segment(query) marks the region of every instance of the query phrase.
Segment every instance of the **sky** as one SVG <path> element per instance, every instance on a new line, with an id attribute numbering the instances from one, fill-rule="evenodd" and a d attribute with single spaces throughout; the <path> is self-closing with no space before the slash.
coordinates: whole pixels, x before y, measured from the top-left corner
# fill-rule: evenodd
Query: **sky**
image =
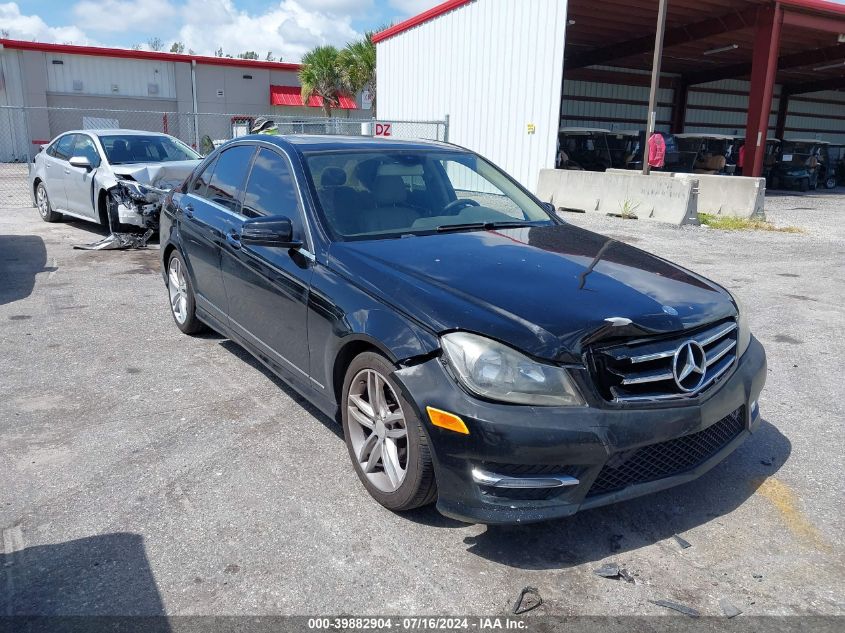
<path id="1" fill-rule="evenodd" d="M 147 49 L 149 39 L 157 37 L 165 44 L 166 51 L 175 40 L 184 43 L 186 52 L 191 49 L 198 54 L 212 54 L 221 46 L 226 53 L 234 55 L 249 50 L 256 51 L 263 60 L 268 52 L 286 61 L 298 61 L 305 52 L 320 44 L 344 45 L 367 31 L 400 21 L 438 4 L 443 0 L 21 0 L 10 2 L 0 0 L 0 29 L 13 39 L 130 48 L 138 44 Z"/>

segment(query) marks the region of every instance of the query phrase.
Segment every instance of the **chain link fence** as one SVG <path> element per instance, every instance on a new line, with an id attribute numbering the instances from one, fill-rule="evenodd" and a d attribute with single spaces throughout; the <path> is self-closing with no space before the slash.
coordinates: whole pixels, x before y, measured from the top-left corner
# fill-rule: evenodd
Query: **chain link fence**
<path id="1" fill-rule="evenodd" d="M 161 111 L 0 106 L 0 207 L 22 207 L 32 204 L 28 184 L 29 165 L 42 144 L 69 130 L 90 129 L 131 129 L 165 133 L 176 137 L 205 155 L 228 140 L 248 134 L 257 117 L 273 120 L 280 134 L 322 134 L 448 141 L 448 119 L 437 121 L 392 121 L 360 118 L 284 116 L 273 114 L 241 114 L 166 112 Z"/>

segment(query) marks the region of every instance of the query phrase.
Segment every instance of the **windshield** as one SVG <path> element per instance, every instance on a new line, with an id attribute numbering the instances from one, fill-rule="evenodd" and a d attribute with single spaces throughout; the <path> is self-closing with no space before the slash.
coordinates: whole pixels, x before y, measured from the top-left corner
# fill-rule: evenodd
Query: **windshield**
<path id="1" fill-rule="evenodd" d="M 117 135 L 99 136 L 109 163 L 113 165 L 135 163 L 152 163 L 192 160 L 200 159 L 200 155 L 183 143 L 169 136 L 153 134 L 149 135 Z"/>
<path id="2" fill-rule="evenodd" d="M 305 156 L 310 178 L 316 190 L 325 220 L 333 233 L 343 239 L 370 239 L 448 231 L 488 229 L 500 227 L 553 224 L 549 214 L 518 186 L 488 162 L 470 153 L 417 150 L 403 151 L 386 149 L 373 151 L 310 152 Z"/>

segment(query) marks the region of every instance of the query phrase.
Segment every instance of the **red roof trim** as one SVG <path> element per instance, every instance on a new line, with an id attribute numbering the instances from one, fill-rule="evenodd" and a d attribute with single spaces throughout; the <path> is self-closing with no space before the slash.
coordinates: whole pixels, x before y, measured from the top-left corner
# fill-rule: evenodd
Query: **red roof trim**
<path id="1" fill-rule="evenodd" d="M 163 61 L 189 63 L 194 60 L 198 64 L 255 68 L 260 68 L 276 70 L 299 71 L 301 67 L 298 63 L 272 62 L 234 58 L 179 54 L 153 51 L 138 51 L 125 49 L 33 42 L 5 39 L 0 39 L 0 43 L 6 48 L 12 49 L 95 56 Z"/>
<path id="2" fill-rule="evenodd" d="M 270 85 L 270 104 L 276 106 L 286 106 L 301 107 L 304 105 L 301 97 L 301 88 L 298 86 L 290 86 Z M 353 110 L 358 108 L 354 98 L 342 94 L 338 98 L 339 103 L 337 107 L 341 109 Z M 308 107 L 323 107 L 323 98 L 313 94 L 309 99 L 308 103 Z"/>
<path id="3" fill-rule="evenodd" d="M 433 19 L 453 10 L 461 7 L 475 0 L 448 0 L 412 18 L 411 18 L 373 35 L 372 39 L 374 43 L 378 43 Z"/>

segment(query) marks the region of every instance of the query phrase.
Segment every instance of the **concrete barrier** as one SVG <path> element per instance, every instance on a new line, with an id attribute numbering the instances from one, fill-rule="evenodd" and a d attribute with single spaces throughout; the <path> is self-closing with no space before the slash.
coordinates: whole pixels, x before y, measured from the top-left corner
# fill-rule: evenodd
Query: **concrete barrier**
<path id="1" fill-rule="evenodd" d="M 541 200 L 552 203 L 557 209 L 574 210 L 605 215 L 630 216 L 639 219 L 655 220 L 680 225 L 698 222 L 696 184 L 692 179 L 646 177 L 636 172 L 596 172 L 569 170 L 545 169 L 540 172 L 536 193 Z"/>
<path id="2" fill-rule="evenodd" d="M 652 172 L 651 176 L 659 176 L 693 180 L 698 186 L 698 201 L 697 212 L 743 218 L 764 218 L 765 188 L 765 179 L 739 176 L 709 175 L 668 172 Z M 628 170 L 612 169 L 608 173 L 623 174 Z"/>
<path id="3" fill-rule="evenodd" d="M 748 177 L 693 174 L 676 174 L 676 178 L 695 178 L 698 182 L 698 212 L 719 215 L 743 218 L 764 217 L 765 189 L 765 179 Z"/>

